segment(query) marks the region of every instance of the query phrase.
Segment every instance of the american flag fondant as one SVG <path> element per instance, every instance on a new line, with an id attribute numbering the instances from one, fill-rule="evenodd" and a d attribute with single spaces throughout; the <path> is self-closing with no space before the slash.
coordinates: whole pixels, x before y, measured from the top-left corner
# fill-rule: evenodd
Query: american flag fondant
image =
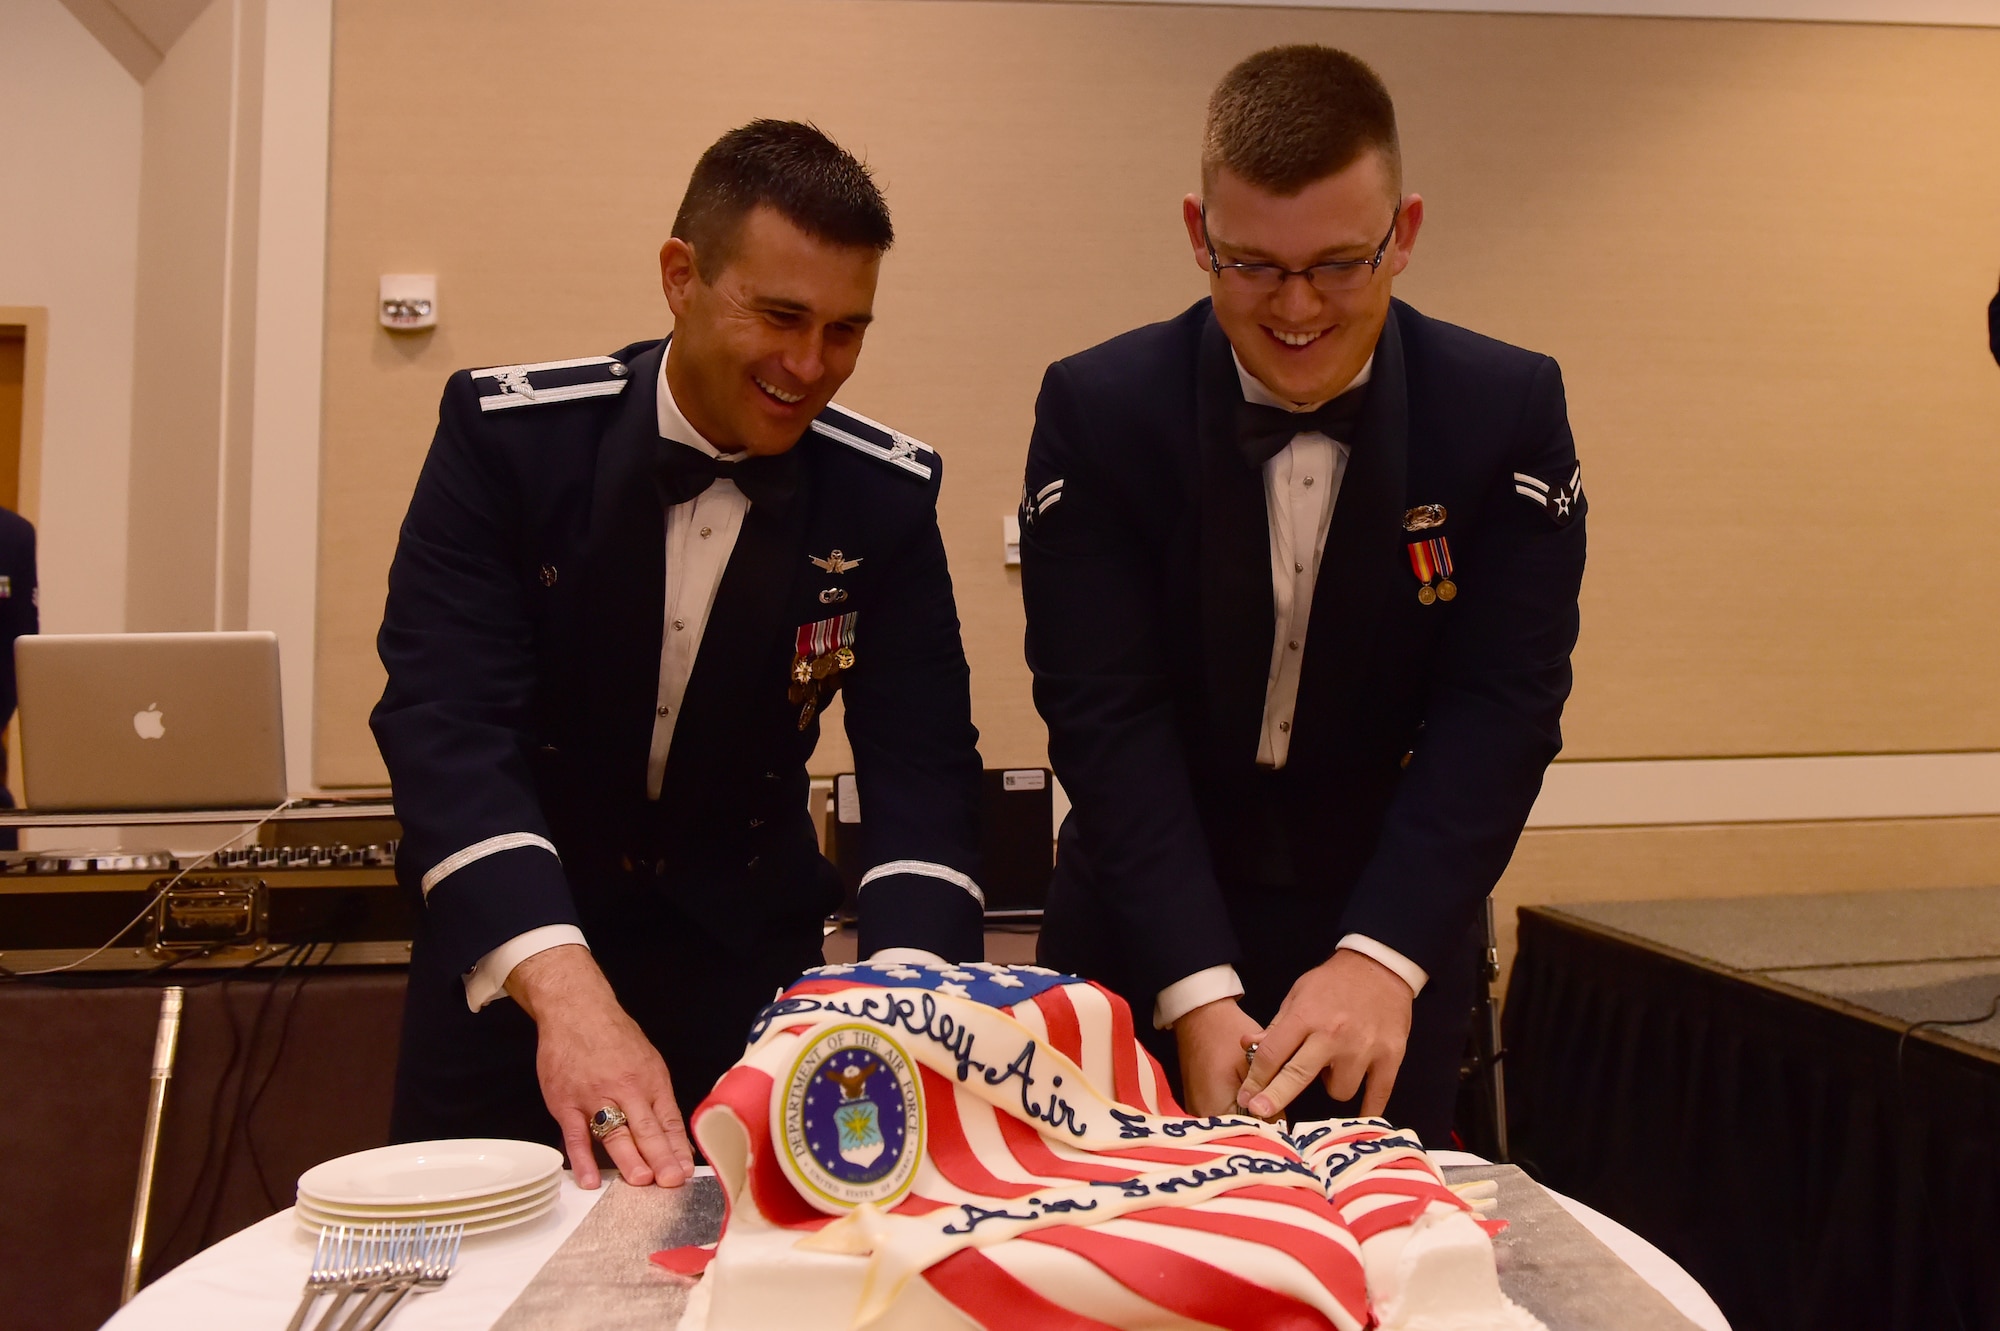
<path id="1" fill-rule="evenodd" d="M 695 1111 L 692 1128 L 721 1183 L 728 1207 L 722 1241 L 712 1250 L 677 1250 L 655 1258 L 671 1270 L 703 1273 L 681 1325 L 695 1330 L 989 1328 L 1228 1328 L 1232 1331 L 1360 1331 L 1372 1325 L 1367 1243 L 1447 1213 L 1471 1224 L 1492 1279 L 1488 1237 L 1416 1145 L 1378 1121 L 1332 1125 L 1302 1146 L 1278 1127 L 1244 1116 L 1192 1117 L 1173 1100 L 1161 1069 L 1135 1038 L 1127 1005 L 1099 986 L 1038 968 L 871 963 L 811 970 L 760 1015 L 743 1058 Z M 1328 1164 L 1355 1155 L 1383 1157 L 1380 1168 Z"/>

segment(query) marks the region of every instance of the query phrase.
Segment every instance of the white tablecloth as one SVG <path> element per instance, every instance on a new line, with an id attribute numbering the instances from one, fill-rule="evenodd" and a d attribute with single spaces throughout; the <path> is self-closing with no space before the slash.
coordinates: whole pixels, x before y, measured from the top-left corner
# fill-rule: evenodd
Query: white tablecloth
<path id="1" fill-rule="evenodd" d="M 105 1326 L 111 1331 L 282 1331 L 295 1308 L 314 1253 L 314 1235 L 298 1224 L 289 1208 L 211 1247 L 152 1284 Z M 518 1228 L 466 1239 L 456 1274 L 442 1289 L 406 1300 L 387 1325 L 394 1331 L 488 1331 L 556 1250 L 565 1242 L 603 1193 L 579 1189 L 565 1171 L 558 1206 L 550 1214 Z M 1558 1203 L 1704 1331 L 1730 1331 L 1727 1322 L 1701 1287 L 1667 1256 L 1628 1229 L 1577 1202 L 1552 1192 Z M 1479 1157 L 1459 1152 L 1435 1152 L 1440 1165 L 1483 1165 Z"/>
<path id="2" fill-rule="evenodd" d="M 297 1306 L 315 1248 L 315 1233 L 298 1224 L 289 1208 L 210 1247 L 150 1285 L 106 1324 L 106 1331 L 283 1331 Z M 580 1189 L 565 1170 L 557 1207 L 545 1216 L 516 1228 L 466 1238 L 453 1277 L 438 1290 L 408 1297 L 385 1325 L 384 1331 L 488 1331 L 604 1194 Z"/>

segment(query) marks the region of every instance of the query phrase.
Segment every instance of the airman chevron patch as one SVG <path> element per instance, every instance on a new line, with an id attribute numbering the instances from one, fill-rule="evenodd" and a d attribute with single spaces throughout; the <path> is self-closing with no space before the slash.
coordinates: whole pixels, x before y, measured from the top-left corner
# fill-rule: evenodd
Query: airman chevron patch
<path id="1" fill-rule="evenodd" d="M 1513 474 L 1516 492 L 1540 506 L 1555 525 L 1564 526 L 1585 511 L 1581 480 L 1580 464 L 1578 464 L 1567 482 L 1560 485 L 1553 485 L 1527 473 L 1517 472 Z"/>
<path id="2" fill-rule="evenodd" d="M 1063 493 L 1064 479 L 1057 478 L 1031 493 L 1024 487 L 1020 515 L 1024 525 L 1033 526 L 1039 519 L 1060 502 Z"/>

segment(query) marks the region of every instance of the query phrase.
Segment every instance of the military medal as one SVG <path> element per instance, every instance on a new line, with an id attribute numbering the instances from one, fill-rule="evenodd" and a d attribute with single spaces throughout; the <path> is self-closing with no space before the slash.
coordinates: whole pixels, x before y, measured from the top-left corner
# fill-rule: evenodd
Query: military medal
<path id="1" fill-rule="evenodd" d="M 1407 549 L 1412 568 L 1420 583 L 1417 596 L 1422 605 L 1428 606 L 1440 601 L 1448 602 L 1455 598 L 1458 590 L 1451 578 L 1453 567 L 1447 539 L 1441 536 L 1407 544 Z"/>
<path id="2" fill-rule="evenodd" d="M 791 685 L 788 694 L 790 701 L 801 706 L 797 729 L 805 731 L 829 695 L 839 688 L 841 673 L 855 665 L 853 646 L 858 612 L 850 612 L 834 618 L 800 626 L 797 631 L 794 658 L 790 668 Z"/>

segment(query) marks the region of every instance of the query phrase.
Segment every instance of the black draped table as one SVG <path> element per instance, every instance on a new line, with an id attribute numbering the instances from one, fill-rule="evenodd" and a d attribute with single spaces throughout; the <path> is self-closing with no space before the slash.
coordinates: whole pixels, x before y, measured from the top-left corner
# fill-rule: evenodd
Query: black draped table
<path id="1" fill-rule="evenodd" d="M 1513 1156 L 1536 1177 L 1646 1235 L 1706 1287 L 1738 1331 L 1786 1328 L 2000 1328 L 2000 1016 L 2000 887 L 1732 899 L 1602 903 L 1524 908 L 1504 1018 Z"/>

